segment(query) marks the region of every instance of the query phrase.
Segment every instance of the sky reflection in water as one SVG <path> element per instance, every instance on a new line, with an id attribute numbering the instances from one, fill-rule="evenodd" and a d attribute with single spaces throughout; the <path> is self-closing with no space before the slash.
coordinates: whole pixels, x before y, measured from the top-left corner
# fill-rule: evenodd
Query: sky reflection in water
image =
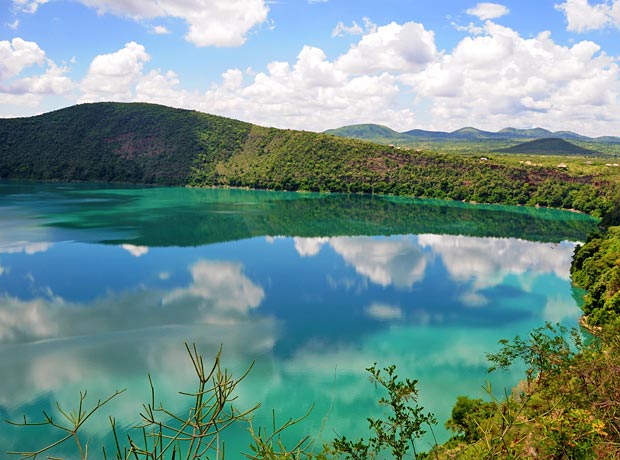
<path id="1" fill-rule="evenodd" d="M 423 404 L 444 422 L 458 394 L 482 395 L 481 386 L 489 377 L 498 387 L 514 384 L 519 373 L 487 376 L 485 352 L 494 350 L 499 339 L 521 334 L 547 321 L 575 324 L 579 311 L 568 273 L 574 243 L 595 225 L 588 217 L 545 210 L 537 213 L 515 208 L 485 207 L 391 199 L 218 190 L 157 189 L 4 183 L 0 188 L 0 416 L 13 419 L 45 409 L 54 412 L 53 403 L 73 404 L 80 389 L 87 389 L 94 399 L 104 397 L 120 387 L 129 390 L 86 429 L 96 440 L 107 429 L 106 413 L 114 413 L 125 426 L 134 423 L 142 401 L 148 397 L 146 374 L 152 374 L 159 393 L 171 405 L 181 407 L 175 392 L 192 389 L 191 371 L 183 343 L 194 342 L 210 357 L 223 343 L 225 364 L 238 373 L 255 360 L 251 375 L 240 389 L 238 405 L 245 408 L 262 401 L 264 409 L 257 418 L 264 423 L 274 407 L 282 420 L 302 415 L 313 403 L 316 407 L 304 427 L 318 433 L 327 414 L 323 437 L 331 440 L 334 430 L 353 435 L 366 429 L 365 418 L 373 413 L 375 396 L 363 370 L 374 362 L 398 365 L 400 374 L 419 378 Z M 33 434 L 4 427 L 0 432 L 0 451 L 24 446 Z"/>

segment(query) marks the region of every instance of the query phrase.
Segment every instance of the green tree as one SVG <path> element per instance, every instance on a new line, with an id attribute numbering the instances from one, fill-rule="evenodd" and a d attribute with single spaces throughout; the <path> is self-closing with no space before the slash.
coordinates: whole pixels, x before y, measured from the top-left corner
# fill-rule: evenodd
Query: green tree
<path id="1" fill-rule="evenodd" d="M 388 408 L 389 412 L 385 418 L 368 417 L 369 429 L 371 433 L 367 441 L 361 438 L 356 441 L 349 440 L 345 435 L 339 435 L 332 443 L 334 451 L 337 455 L 344 455 L 345 459 L 358 460 L 385 458 L 400 460 L 406 457 L 411 448 L 414 459 L 418 456 L 415 444 L 426 432 L 426 428 L 432 429 L 432 425 L 437 423 L 433 413 L 424 413 L 424 408 L 418 404 L 417 380 L 399 380 L 394 364 L 381 370 L 375 364 L 367 370 L 376 386 L 387 392 L 387 396 L 380 397 L 379 404 Z"/>

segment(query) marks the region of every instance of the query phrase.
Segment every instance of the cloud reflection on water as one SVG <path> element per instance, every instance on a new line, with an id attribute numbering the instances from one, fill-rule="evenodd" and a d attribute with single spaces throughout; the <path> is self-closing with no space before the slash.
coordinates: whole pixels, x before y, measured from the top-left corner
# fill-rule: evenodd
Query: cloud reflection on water
<path id="1" fill-rule="evenodd" d="M 295 248 L 298 253 L 301 257 L 310 257 L 315 256 L 319 253 L 321 249 L 331 238 L 325 237 L 308 238 L 298 237 L 293 238 Z"/>
<path id="2" fill-rule="evenodd" d="M 28 255 L 32 255 L 37 253 L 44 252 L 48 251 L 53 245 L 52 243 L 46 242 L 13 241 L 9 242 L 0 243 L 0 253 L 9 254 L 23 253 Z"/>
<path id="3" fill-rule="evenodd" d="M 347 322 L 327 333 L 319 318 L 314 324 L 297 325 L 316 314 L 310 303 L 303 315 L 291 310 L 270 317 L 266 289 L 246 274 L 244 263 L 201 258 L 183 266 L 189 272 L 189 279 L 167 289 L 139 284 L 133 289 L 111 292 L 89 303 L 70 302 L 55 296 L 25 300 L 6 294 L 0 301 L 0 406 L 9 407 L 28 402 L 34 396 L 71 402 L 83 384 L 94 394 L 103 396 L 120 385 L 134 387 L 144 394 L 146 373 L 157 376 L 161 393 L 173 394 L 192 378 L 181 342 L 197 342 L 203 350 L 215 350 L 223 342 L 228 364 L 239 369 L 259 357 L 251 385 L 243 387 L 240 400 L 244 405 L 262 401 L 269 407 L 278 403 L 298 411 L 302 396 L 310 401 L 338 400 L 342 405 L 334 409 L 331 417 L 341 421 L 343 433 L 349 423 L 343 418 L 354 406 L 367 407 L 373 399 L 363 372 L 374 361 L 399 364 L 406 374 L 435 382 L 439 378 L 446 381 L 465 380 L 479 386 L 481 369 L 485 367 L 484 352 L 493 349 L 499 333 L 494 325 L 471 323 L 478 328 L 475 341 L 459 315 L 450 325 L 440 319 L 453 312 L 439 304 L 429 308 L 426 297 L 416 297 L 418 291 L 432 292 L 439 266 L 457 285 L 467 288 L 468 304 L 484 305 L 489 290 L 515 277 L 519 289 L 530 291 L 541 276 L 553 277 L 565 286 L 572 245 L 553 246 L 510 240 L 423 235 L 388 238 L 354 237 L 296 238 L 291 241 L 300 258 L 286 259 L 288 271 L 300 268 L 300 275 L 313 276 L 301 268 L 310 265 L 306 257 L 326 256 L 329 248 L 353 280 L 347 283 L 330 282 L 329 266 L 318 268 L 332 289 L 357 297 L 363 294 L 353 287 L 360 283 L 375 284 L 366 298 L 357 299 L 359 319 L 354 319 L 355 311 L 342 310 Z M 569 293 L 543 294 L 544 318 L 571 318 Z M 285 340 L 290 351 L 283 356 L 273 352 L 290 325 L 303 328 L 304 334 Z M 179 279 L 177 268 L 171 272 L 156 265 L 153 276 L 167 286 Z M 447 388 L 440 384 L 428 389 L 428 401 L 441 398 Z M 135 415 L 134 401 L 114 410 L 121 416 Z M 261 248 L 257 246 L 255 255 L 261 269 L 270 270 Z M 448 410 L 452 399 L 434 403 Z M 154 249 L 147 259 L 159 260 Z M 268 275 L 277 283 L 276 269 Z M 514 324 L 508 321 L 502 326 L 513 330 Z M 330 334 L 339 334 L 336 342 Z"/>
<path id="4" fill-rule="evenodd" d="M 384 287 L 392 285 L 400 288 L 409 288 L 415 283 L 423 278 L 426 267 L 426 257 L 414 240 L 410 237 L 399 239 L 382 239 L 378 240 L 366 237 L 355 237 L 349 238 L 337 237 L 330 239 L 329 244 L 346 262 L 354 267 L 357 273 L 367 277 L 373 282 Z"/>
<path id="5" fill-rule="evenodd" d="M 374 302 L 367 307 L 365 311 L 368 316 L 373 319 L 380 321 L 392 321 L 399 320 L 403 319 L 403 313 L 401 308 L 397 306 L 391 305 L 384 303 Z"/>
<path id="6" fill-rule="evenodd" d="M 463 283 L 471 283 L 471 289 L 461 296 L 461 301 L 466 305 L 473 307 L 485 306 L 489 303 L 484 291 L 506 283 L 507 278 L 511 276 L 516 277 L 519 289 L 525 292 L 531 292 L 533 284 L 543 275 L 552 275 L 558 279 L 568 281 L 570 277 L 570 263 L 575 244 L 567 242 L 556 244 L 545 244 L 516 239 L 484 238 L 444 235 L 418 235 L 419 244 L 423 247 L 430 249 L 441 258 L 448 273 L 453 280 Z M 555 312 L 549 315 L 550 319 L 570 316 L 575 311 L 561 315 L 556 308 Z M 574 300 L 570 299 L 561 303 L 567 307 L 574 304 Z"/>
<path id="7" fill-rule="evenodd" d="M 103 398 L 119 387 L 129 387 L 129 395 L 124 396 L 109 409 L 122 420 L 134 420 L 140 408 L 138 402 L 144 399 L 147 372 L 153 375 L 159 391 L 168 398 L 181 389 L 192 391 L 193 372 L 182 342 L 196 343 L 205 355 L 205 361 L 210 362 L 215 351 L 224 343 L 225 364 L 239 375 L 256 356 L 268 355 L 277 341 L 279 326 L 274 317 L 249 315 L 265 298 L 264 290 L 245 275 L 242 264 L 202 259 L 188 267 L 193 278 L 189 286 L 169 291 L 141 288 L 129 292 L 112 293 L 87 304 L 67 302 L 58 297 L 38 298 L 28 301 L 6 295 L 0 298 L 0 395 L 0 410 L 7 414 L 20 413 L 22 405 L 38 404 L 49 399 L 50 413 L 55 415 L 54 400 L 70 408 L 80 391 L 86 388 L 94 398 Z M 257 403 L 250 391 L 244 391 L 239 402 L 242 407 Z M 87 427 L 93 435 L 106 430 L 105 421 Z"/>
<path id="8" fill-rule="evenodd" d="M 409 288 L 415 283 L 423 278 L 426 265 L 426 257 L 411 235 L 403 238 L 394 239 L 363 237 L 302 238 L 294 237 L 295 248 L 300 256 L 308 257 L 317 255 L 322 247 L 327 244 L 337 253 L 342 256 L 347 264 L 353 266 L 358 274 L 383 287 L 394 286 L 401 288 Z"/>
<path id="9" fill-rule="evenodd" d="M 176 325 L 227 323 L 233 324 L 262 302 L 265 294 L 262 288 L 245 276 L 242 264 L 200 260 L 190 267 L 192 282 L 188 287 L 176 289 L 169 292 L 141 287 L 131 291 L 117 293 L 113 292 L 88 304 L 68 302 L 56 296 L 25 301 L 6 295 L 0 299 L 0 344 L 13 343 L 25 343 L 47 339 L 59 339 L 78 336 L 89 336 L 120 331 L 145 329 Z"/>
<path id="10" fill-rule="evenodd" d="M 498 284 L 509 274 L 521 275 L 529 271 L 539 274 L 550 273 L 564 280 L 568 280 L 570 276 L 569 270 L 574 243 L 546 244 L 514 239 L 484 238 L 444 235 L 434 235 L 426 234 L 417 236 L 420 247 L 429 248 L 435 253 L 441 256 L 448 271 L 452 278 L 460 281 L 473 280 L 477 288 L 483 288 Z"/>
<path id="11" fill-rule="evenodd" d="M 145 246 L 138 246 L 130 244 L 124 244 L 120 247 L 125 250 L 130 254 L 135 257 L 140 257 L 149 253 L 149 248 Z"/>

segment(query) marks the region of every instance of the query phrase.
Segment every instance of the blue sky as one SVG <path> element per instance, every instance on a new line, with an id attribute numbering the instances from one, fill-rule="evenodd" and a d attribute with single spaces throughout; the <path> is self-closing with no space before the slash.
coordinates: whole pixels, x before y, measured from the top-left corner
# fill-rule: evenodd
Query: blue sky
<path id="1" fill-rule="evenodd" d="M 276 0 L 4 0 L 0 5 L 0 117 L 33 115 L 79 103 L 99 101 L 147 101 L 223 115 L 264 125 L 318 131 L 354 123 L 380 123 L 401 131 L 415 128 L 453 130 L 467 125 L 495 131 L 507 126 L 523 128 L 539 126 L 554 130 L 566 129 L 589 135 L 620 135 L 620 0 L 510 0 L 496 3 L 455 0 Z"/>

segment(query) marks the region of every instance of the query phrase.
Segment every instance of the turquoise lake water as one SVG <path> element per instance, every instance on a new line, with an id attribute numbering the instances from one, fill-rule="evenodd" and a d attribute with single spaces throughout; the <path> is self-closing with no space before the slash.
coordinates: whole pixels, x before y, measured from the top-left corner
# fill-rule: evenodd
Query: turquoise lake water
<path id="1" fill-rule="evenodd" d="M 351 437 L 366 436 L 366 417 L 383 412 L 375 403 L 379 396 L 364 370 L 376 362 L 380 367 L 396 364 L 399 375 L 419 379 L 420 403 L 439 418 L 436 434 L 441 442 L 449 436 L 443 426 L 458 395 L 484 397 L 483 384 L 489 379 L 499 394 L 519 381 L 519 371 L 488 374 L 485 353 L 497 350 L 497 341 L 525 333 L 547 321 L 577 325 L 581 293 L 570 286 L 569 269 L 573 249 L 597 224 L 587 216 L 568 212 L 382 197 L 282 193 L 216 189 L 148 188 L 86 184 L 0 183 L 0 419 L 39 418 L 43 410 L 57 417 L 56 401 L 70 409 L 85 388 L 92 403 L 119 389 L 128 389 L 99 412 L 82 430 L 93 451 L 110 442 L 108 415 L 114 414 L 122 430 L 137 424 L 142 403 L 150 399 L 147 375 L 151 374 L 158 395 L 169 407 L 184 410 L 184 400 L 176 392 L 195 388 L 184 343 L 196 343 L 208 363 L 222 344 L 224 365 L 238 376 L 254 361 L 252 372 L 239 387 L 236 405 L 243 410 L 261 402 L 254 424 L 271 425 L 272 408 L 280 421 L 304 415 L 312 406 L 311 415 L 287 435 L 292 439 L 306 433 L 328 442 L 338 433 Z M 35 449 L 55 439 L 50 431 L 1 425 L 0 452 Z M 229 429 L 225 458 L 240 458 L 247 448 L 246 426 Z M 418 451 L 428 447 L 428 437 L 420 441 Z M 69 444 L 62 455 L 75 453 Z"/>

